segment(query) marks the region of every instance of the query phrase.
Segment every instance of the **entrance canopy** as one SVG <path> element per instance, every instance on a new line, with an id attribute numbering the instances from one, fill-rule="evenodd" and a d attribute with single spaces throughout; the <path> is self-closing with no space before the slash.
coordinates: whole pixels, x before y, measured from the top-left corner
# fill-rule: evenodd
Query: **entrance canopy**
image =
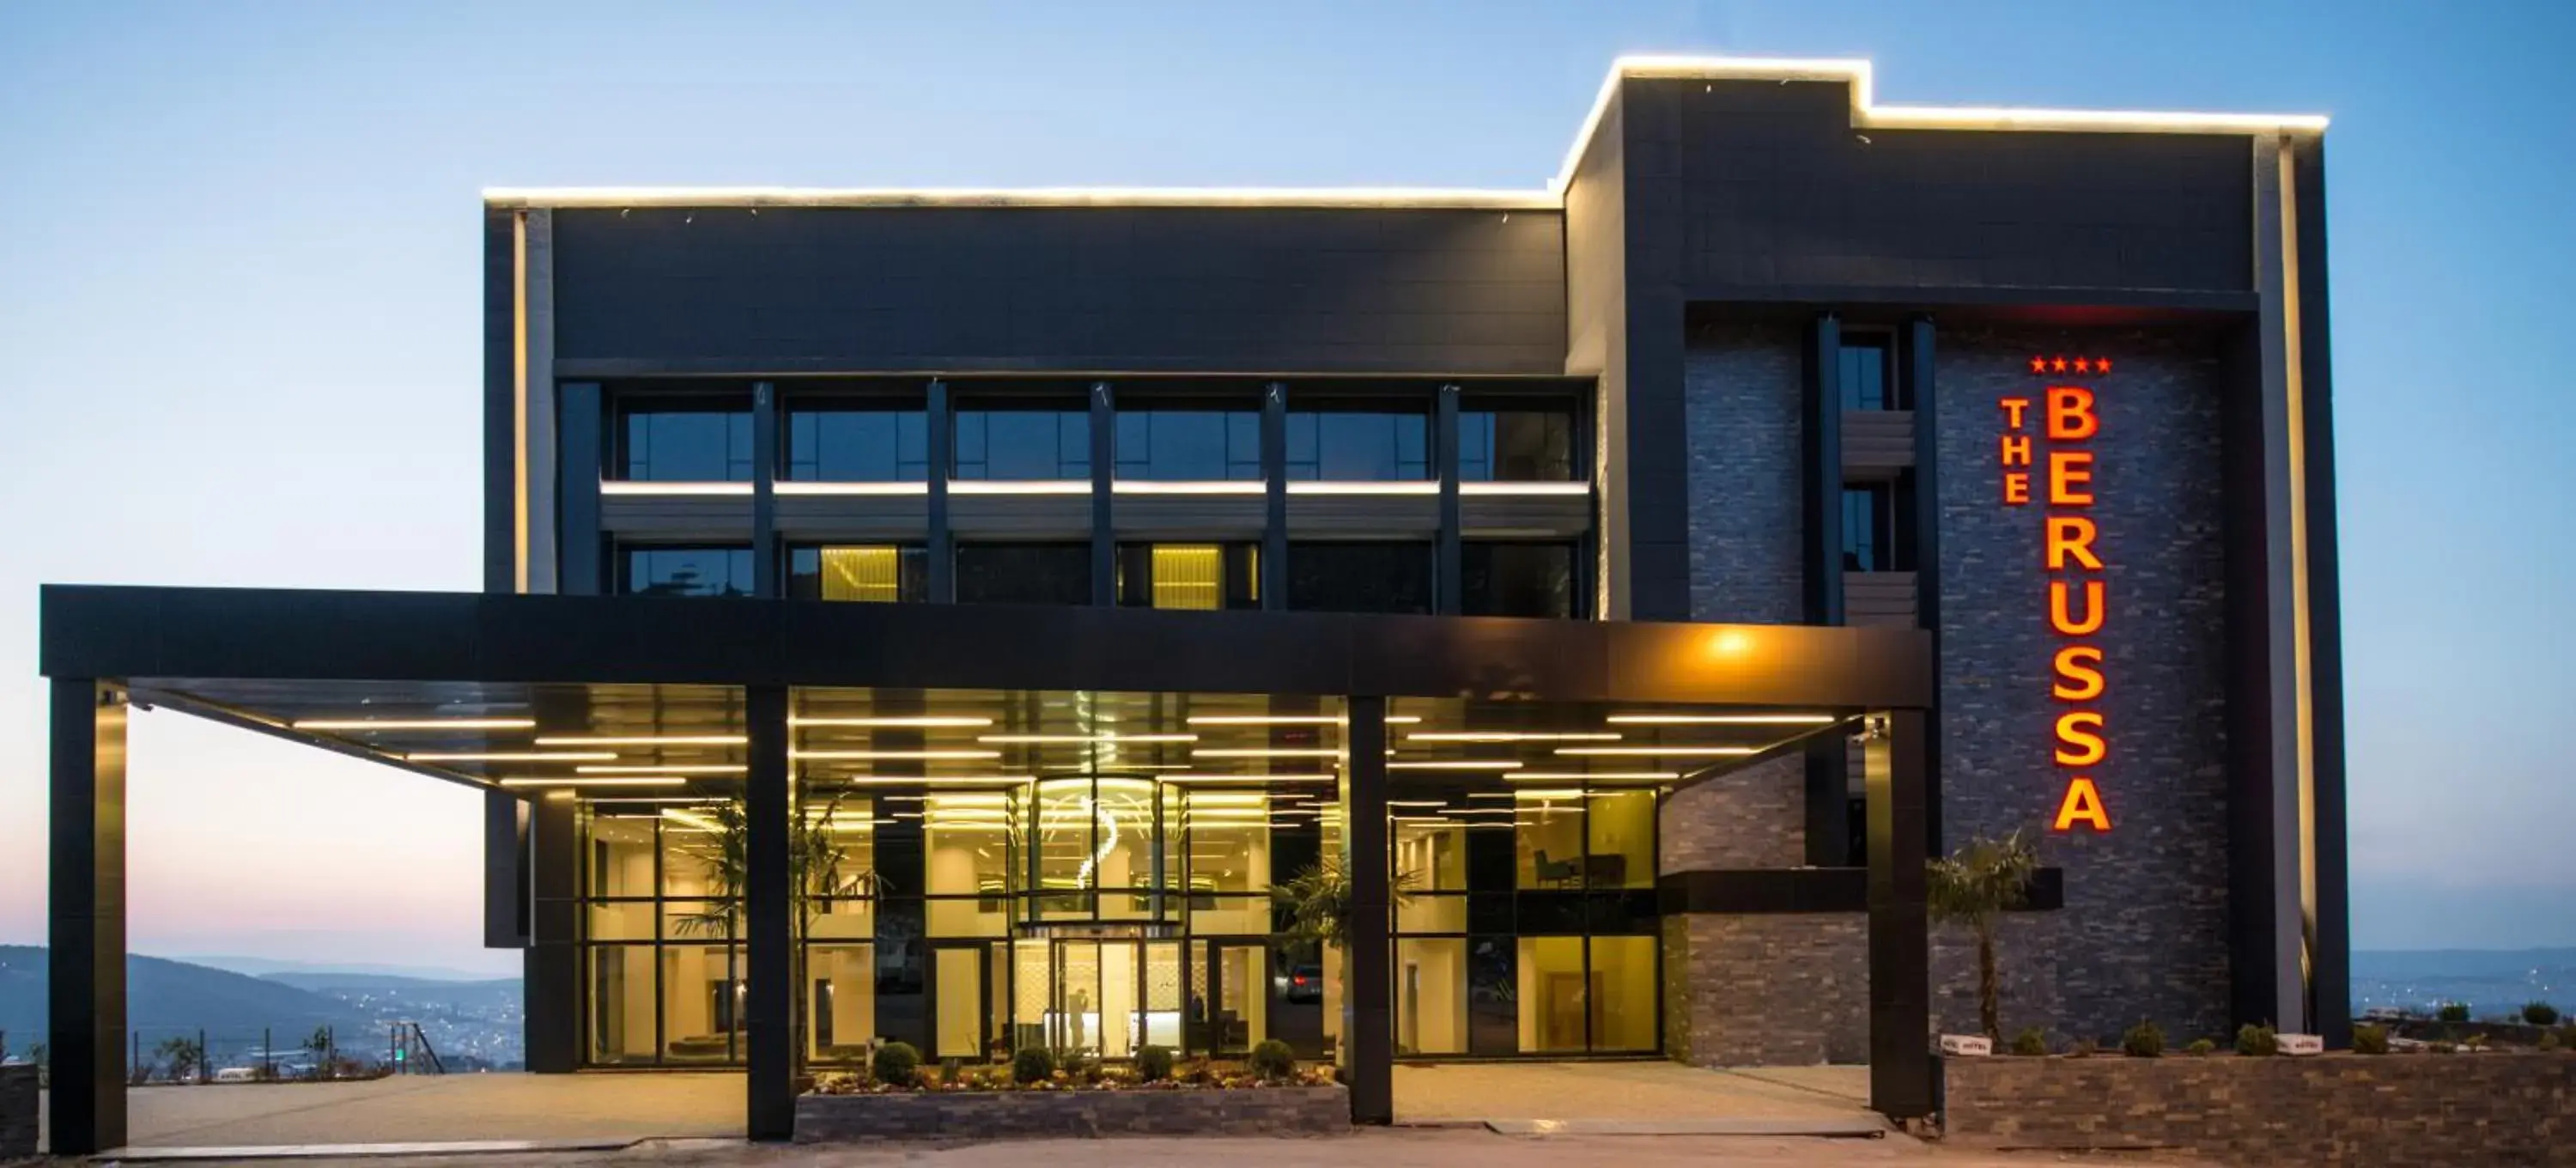
<path id="1" fill-rule="evenodd" d="M 1349 865 L 1354 940 L 1331 994 L 1323 1032 L 1343 1053 L 1356 1118 L 1384 1120 L 1395 1050 L 1429 1051 L 1444 1033 L 1467 1056 L 1489 1032 L 1416 1019 L 1414 998 L 1392 1001 L 1391 953 L 1439 904 L 1391 921 L 1390 867 L 1465 848 L 1537 907 L 1635 887 L 1653 912 L 1655 797 L 1882 715 L 1893 762 L 1870 775 L 1873 1082 L 1880 1109 L 1914 1115 L 1929 1102 L 1922 907 L 1923 713 L 1933 694 L 1928 634 L 1908 629 L 1614 623 L 1389 615 L 649 598 L 50 586 L 43 593 L 41 669 L 54 683 L 53 1013 L 57 1150 L 104 1151 L 123 1141 L 123 720 L 126 703 L 169 708 L 476 787 L 519 815 L 542 851 L 638 855 L 639 899 L 731 898 L 677 934 L 658 901 L 637 909 L 641 933 L 600 932 L 617 907 L 570 869 L 533 875 L 528 994 L 633 1001 L 632 1027 L 562 1009 L 548 1034 L 531 1008 L 530 1066 L 694 1057 L 747 1065 L 751 1133 L 786 1134 L 796 1065 L 829 1059 L 906 1007 L 943 1048 L 995 1049 L 1040 1032 L 1106 1051 L 1169 1029 L 1180 1045 L 1221 1052 L 1261 1022 L 1257 999 L 1202 1017 L 1192 989 L 1161 1003 L 1164 962 L 1221 999 L 1263 960 L 1224 939 L 1267 930 L 1266 882 L 1238 889 L 1197 858 L 1242 855 L 1225 834 L 1251 824 L 1310 855 L 1391 858 Z M 964 842 L 984 828 L 1010 842 L 949 904 L 920 884 L 847 908 L 851 928 L 880 929 L 912 894 L 938 959 L 926 1002 L 877 1001 L 884 931 L 829 945 L 831 920 L 790 926 L 798 832 L 839 833 L 893 879 L 942 868 L 940 832 Z M 1526 977 L 1637 972 L 1651 1018 L 1653 949 L 1599 938 L 1528 951 Z M 1521 1023 L 1522 1049 L 1653 1048 L 1653 1026 L 1632 1033 L 1579 1007 Z M 700 842 L 741 823 L 743 871 L 702 875 Z M 942 946 L 941 914 L 995 919 L 987 947 Z M 1410 942 L 1426 969 L 1454 960 L 1442 941 Z"/>

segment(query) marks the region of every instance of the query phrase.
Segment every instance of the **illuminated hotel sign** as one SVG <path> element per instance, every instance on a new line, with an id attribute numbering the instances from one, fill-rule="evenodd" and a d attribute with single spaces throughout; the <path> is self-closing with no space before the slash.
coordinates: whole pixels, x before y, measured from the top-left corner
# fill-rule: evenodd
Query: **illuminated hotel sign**
<path id="1" fill-rule="evenodd" d="M 2112 372 L 2109 358 L 2031 357 L 2028 371 L 2048 381 L 2039 396 L 2006 396 L 1999 400 L 2004 422 L 1998 445 L 2003 504 L 2017 508 L 2038 501 L 2044 509 L 2042 550 L 2050 625 L 2059 640 L 2052 659 L 2050 692 L 2060 708 L 2054 724 L 2053 761 L 2065 778 L 2052 828 L 2061 832 L 2080 827 L 2106 833 L 2112 825 L 2099 787 L 2091 772 L 2109 758 L 2109 740 L 2101 703 L 2107 684 L 2104 653 L 2099 641 L 2107 619 L 2105 574 L 2093 518 L 2095 453 L 2092 444 L 2101 428 L 2093 390 L 2068 382 L 2069 376 L 2089 379 Z"/>

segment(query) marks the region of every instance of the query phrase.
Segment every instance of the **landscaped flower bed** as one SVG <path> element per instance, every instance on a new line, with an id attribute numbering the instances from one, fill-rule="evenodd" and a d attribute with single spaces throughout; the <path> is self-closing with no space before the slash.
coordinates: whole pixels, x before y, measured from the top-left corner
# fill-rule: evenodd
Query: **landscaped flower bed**
<path id="1" fill-rule="evenodd" d="M 1160 1134 L 1286 1135 L 1331 1133 L 1349 1128 L 1349 1097 L 1328 1068 L 1296 1065 L 1283 1048 L 1265 1042 L 1249 1063 L 1197 1060 L 1179 1063 L 1149 1048 L 1134 1064 L 1058 1066 L 1044 1051 L 1025 1051 L 1009 1065 L 918 1066 L 918 1055 L 900 1044 L 878 1052 L 868 1071 L 818 1075 L 812 1090 L 797 1101 L 797 1139 L 807 1141 L 907 1138 L 997 1138 Z"/>

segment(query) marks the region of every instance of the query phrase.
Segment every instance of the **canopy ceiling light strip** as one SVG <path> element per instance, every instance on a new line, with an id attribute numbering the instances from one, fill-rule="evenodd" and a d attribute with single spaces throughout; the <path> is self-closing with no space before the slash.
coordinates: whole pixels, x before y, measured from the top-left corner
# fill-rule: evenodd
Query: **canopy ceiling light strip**
<path id="1" fill-rule="evenodd" d="M 464 731 L 533 729 L 537 722 L 532 718 L 388 718 L 384 719 L 315 719 L 292 721 L 290 727 L 297 730 L 314 731 L 388 732 L 395 731 Z"/>
<path id="2" fill-rule="evenodd" d="M 868 728 L 973 728 L 990 726 L 993 720 L 987 717 L 957 716 L 791 717 L 788 724 L 792 728 L 827 727 Z"/>
<path id="3" fill-rule="evenodd" d="M 1000 745 L 1073 745 L 1139 743 L 1186 743 L 1198 741 L 1199 735 L 1182 733 L 1112 734 L 1007 734 L 978 736 L 977 742 Z"/>
<path id="4" fill-rule="evenodd" d="M 1613 714 L 1604 719 L 1607 723 L 1617 725 L 1827 725 L 1840 719 L 1830 714 L 1739 714 L 1717 715 L 1683 714 L 1649 714 Z"/>
<path id="5" fill-rule="evenodd" d="M 543 747 L 570 746 L 644 746 L 651 745 L 738 746 L 747 744 L 747 735 L 591 736 L 566 736 L 539 736 L 533 740 L 535 745 Z"/>
<path id="6" fill-rule="evenodd" d="M 724 775 L 747 774 L 748 768 L 746 764 L 679 764 L 675 765 L 622 764 L 618 765 L 582 765 L 574 768 L 578 774 L 641 774 Z"/>
<path id="7" fill-rule="evenodd" d="M 508 788 L 539 787 L 664 787 L 685 785 L 688 780 L 677 775 L 644 776 L 524 777 L 506 778 L 499 780 L 499 785 Z"/>
<path id="8" fill-rule="evenodd" d="M 619 756 L 613 751 L 587 752 L 563 752 L 521 751 L 517 752 L 414 752 L 403 755 L 405 761 L 420 762 L 570 762 L 612 760 Z"/>
<path id="9" fill-rule="evenodd" d="M 1508 731 L 1434 731 L 1409 733 L 1404 736 L 1408 742 L 1477 743 L 1496 743 L 1552 741 L 1619 741 L 1623 736 L 1616 732 L 1530 732 Z"/>
<path id="10" fill-rule="evenodd" d="M 1524 764 L 1517 760 L 1414 760 L 1410 761 L 1391 761 L 1385 764 L 1388 770 L 1506 771 L 1521 769 Z"/>
<path id="11" fill-rule="evenodd" d="M 1737 757 L 1755 754 L 1766 748 L 1749 746 L 1620 746 L 1598 747 L 1559 747 L 1554 753 L 1564 756 L 1632 756 L 1655 757 Z"/>
<path id="12" fill-rule="evenodd" d="M 1194 758 L 1339 758 L 1342 752 L 1335 748 L 1261 747 L 1257 748 L 1220 748 L 1198 749 L 1191 752 Z"/>
<path id="13" fill-rule="evenodd" d="M 799 750 L 790 752 L 790 759 L 865 761 L 952 761 L 989 760 L 1001 757 L 1001 752 L 990 750 L 956 749 L 928 749 L 924 750 Z"/>

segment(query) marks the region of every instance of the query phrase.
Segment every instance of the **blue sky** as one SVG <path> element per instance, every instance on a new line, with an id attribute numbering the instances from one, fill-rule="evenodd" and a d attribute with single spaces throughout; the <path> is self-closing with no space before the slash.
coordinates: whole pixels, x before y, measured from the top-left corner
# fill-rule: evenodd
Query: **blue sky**
<path id="1" fill-rule="evenodd" d="M 838 185 L 1538 185 L 1554 169 L 1610 60 L 1622 51 L 1869 56 L 1888 102 L 2328 112 L 2357 940 L 2368 947 L 2576 945 L 2575 791 L 2547 737 L 2572 711 L 2551 663 L 2576 657 L 2563 597 L 2576 510 L 2560 501 L 2576 409 L 2560 382 L 2576 248 L 2563 203 L 2576 150 L 2557 77 L 2576 35 L 2576 5 L 2300 3 L 1510 4 L 479 4 L 374 2 L 365 5 L 16 3 L 0 15 L 0 549 L 0 802 L 0 940 L 42 940 L 43 697 L 34 676 L 35 584 L 50 580 L 463 590 L 478 586 L 478 189 L 488 185 L 731 183 Z M 135 729 L 132 837 L 134 948 L 514 967 L 477 947 L 475 799 L 433 782 L 155 714 Z"/>

